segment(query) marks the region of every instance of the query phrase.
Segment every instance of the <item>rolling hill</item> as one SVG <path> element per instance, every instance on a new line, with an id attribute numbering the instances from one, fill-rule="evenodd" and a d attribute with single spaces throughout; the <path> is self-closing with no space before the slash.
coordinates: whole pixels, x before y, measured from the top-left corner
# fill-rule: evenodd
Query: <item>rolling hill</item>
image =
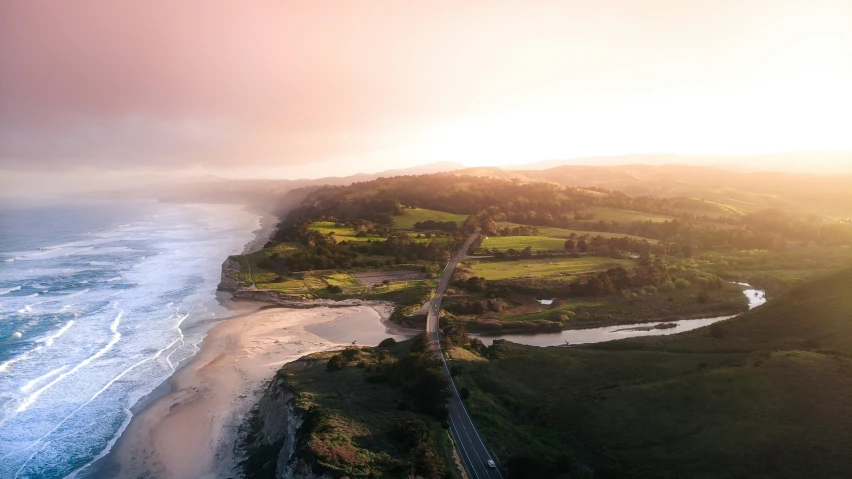
<path id="1" fill-rule="evenodd" d="M 594 187 L 623 192 L 632 196 L 654 196 L 678 199 L 685 212 L 702 214 L 737 215 L 769 208 L 778 208 L 802 214 L 817 214 L 832 218 L 844 218 L 852 216 L 852 175 L 819 176 L 811 174 L 764 171 L 760 172 L 740 172 L 704 166 L 631 164 L 633 165 L 603 166 L 569 165 L 540 170 L 502 170 L 498 168 L 469 168 L 456 171 L 455 174 L 519 180 L 526 182 L 549 182 L 571 187 L 584 188 Z"/>
<path id="2" fill-rule="evenodd" d="M 470 391 L 470 412 L 504 463 L 517 465 L 518 477 L 591 477 L 590 470 L 598 477 L 663 478 L 697 477 L 704 478 L 845 478 L 852 467 L 852 355 L 852 268 L 805 284 L 738 318 L 681 335 L 639 338 L 574 348 L 538 348 L 503 342 L 489 348 L 488 358 L 456 361 L 458 383 Z"/>

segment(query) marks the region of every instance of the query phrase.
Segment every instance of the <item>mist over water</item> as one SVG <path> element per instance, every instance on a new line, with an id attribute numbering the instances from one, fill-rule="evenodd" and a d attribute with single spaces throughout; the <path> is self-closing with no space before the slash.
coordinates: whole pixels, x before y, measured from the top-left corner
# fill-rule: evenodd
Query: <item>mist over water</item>
<path id="1" fill-rule="evenodd" d="M 207 327 L 202 321 L 229 314 L 214 301 L 222 263 L 228 255 L 240 253 L 258 226 L 258 217 L 235 206 L 166 204 L 144 202 L 0 205 L 0 477 L 62 477 L 72 473 L 106 452 L 130 420 L 130 407 L 166 379 L 181 362 L 195 353 Z"/>

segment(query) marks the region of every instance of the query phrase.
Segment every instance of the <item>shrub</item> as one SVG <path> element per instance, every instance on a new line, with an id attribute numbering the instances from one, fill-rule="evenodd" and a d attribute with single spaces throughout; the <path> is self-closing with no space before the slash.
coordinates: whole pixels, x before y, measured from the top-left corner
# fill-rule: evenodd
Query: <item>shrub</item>
<path id="1" fill-rule="evenodd" d="M 660 284 L 658 290 L 662 292 L 669 292 L 674 291 L 675 287 L 675 284 L 670 280 L 668 280 Z"/>
<path id="2" fill-rule="evenodd" d="M 334 371 L 342 369 L 347 365 L 349 361 L 345 357 L 340 354 L 336 354 L 330 358 L 327 364 L 327 371 Z"/>
<path id="3" fill-rule="evenodd" d="M 676 289 L 680 290 L 684 290 L 690 287 L 690 282 L 684 278 L 678 278 L 675 282 L 674 284 Z"/>
<path id="4" fill-rule="evenodd" d="M 718 322 L 711 325 L 710 330 L 710 335 L 714 338 L 720 339 L 727 336 L 727 331 L 721 323 Z"/>
<path id="5" fill-rule="evenodd" d="M 429 347 L 430 341 L 428 336 L 426 332 L 423 332 L 414 337 L 410 350 L 413 352 L 418 352 L 427 350 Z"/>
<path id="6" fill-rule="evenodd" d="M 332 294 L 339 294 L 343 293 L 343 288 L 337 285 L 328 285 L 326 289 Z"/>
<path id="7" fill-rule="evenodd" d="M 563 322 L 568 321 L 575 317 L 575 313 L 571 311 L 563 310 L 557 310 L 559 311 L 554 311 L 550 313 L 549 317 L 552 321 L 556 321 Z"/>
<path id="8" fill-rule="evenodd" d="M 381 341 L 378 345 L 380 347 L 391 347 L 395 345 L 396 344 L 396 340 L 394 338 L 390 337 Z"/>
<path id="9" fill-rule="evenodd" d="M 353 360 L 359 356 L 360 352 L 359 348 L 355 347 L 348 347 L 340 353 L 348 361 Z"/>

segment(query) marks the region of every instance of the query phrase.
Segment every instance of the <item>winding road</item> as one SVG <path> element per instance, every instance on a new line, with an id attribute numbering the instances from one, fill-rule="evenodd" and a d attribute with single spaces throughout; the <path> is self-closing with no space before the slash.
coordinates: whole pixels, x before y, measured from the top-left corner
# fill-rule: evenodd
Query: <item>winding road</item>
<path id="1" fill-rule="evenodd" d="M 431 349 L 442 359 L 443 371 L 450 385 L 451 396 L 448 402 L 450 431 L 468 472 L 470 479 L 482 479 L 486 478 L 503 479 L 504 477 L 497 459 L 477 430 L 466 410 L 465 406 L 454 383 L 441 348 L 438 321 L 441 303 L 444 292 L 457 265 L 466 255 L 468 250 L 479 234 L 478 228 L 448 263 L 440 280 L 427 317 L 427 332 L 430 338 Z M 490 467 L 487 461 L 494 461 L 495 467 Z"/>

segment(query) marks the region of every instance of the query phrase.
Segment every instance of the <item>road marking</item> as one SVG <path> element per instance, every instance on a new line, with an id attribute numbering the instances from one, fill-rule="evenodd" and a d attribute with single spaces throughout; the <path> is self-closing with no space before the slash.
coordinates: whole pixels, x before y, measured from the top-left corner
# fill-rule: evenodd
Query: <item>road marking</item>
<path id="1" fill-rule="evenodd" d="M 470 457 L 465 448 L 462 440 L 457 428 L 451 423 L 451 428 L 455 433 L 456 441 L 460 446 L 462 448 L 462 452 L 467 460 L 467 464 L 472 464 Z M 475 470 L 471 470 L 470 472 L 478 479 L 479 477 Z M 467 469 L 473 469 L 472 467 Z"/>
<path id="2" fill-rule="evenodd" d="M 482 459 L 478 453 L 475 446 L 471 440 L 470 435 L 463 425 L 462 430 L 464 432 L 466 437 L 473 447 L 473 451 L 481 466 L 488 467 L 486 463 Z M 450 409 L 455 411 L 456 416 L 458 416 L 460 422 L 462 418 L 458 415 L 458 411 L 452 408 Z M 456 428 L 457 434 L 458 432 L 458 428 Z M 469 454 L 465 454 L 470 458 Z M 486 450 L 487 452 L 487 447 Z"/>

